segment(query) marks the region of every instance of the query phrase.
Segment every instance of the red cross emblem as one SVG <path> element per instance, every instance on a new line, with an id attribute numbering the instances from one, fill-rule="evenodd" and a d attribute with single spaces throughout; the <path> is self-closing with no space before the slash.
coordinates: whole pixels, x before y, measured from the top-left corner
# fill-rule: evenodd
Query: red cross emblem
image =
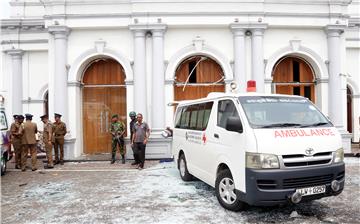
<path id="1" fill-rule="evenodd" d="M 205 144 L 207 139 L 205 133 L 203 133 L 203 135 L 202 139 L 204 144 Z"/>

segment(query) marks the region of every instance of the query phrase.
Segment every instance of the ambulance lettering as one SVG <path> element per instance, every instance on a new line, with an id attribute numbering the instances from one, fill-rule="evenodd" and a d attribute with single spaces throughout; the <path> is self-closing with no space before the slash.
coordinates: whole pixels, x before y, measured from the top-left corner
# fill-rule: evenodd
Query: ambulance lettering
<path id="1" fill-rule="evenodd" d="M 332 132 L 332 130 L 328 128 L 325 128 L 321 129 L 309 129 L 293 130 L 295 129 L 287 130 L 275 130 L 274 135 L 275 138 L 288 138 L 303 137 L 322 136 L 332 136 L 336 135 Z"/>

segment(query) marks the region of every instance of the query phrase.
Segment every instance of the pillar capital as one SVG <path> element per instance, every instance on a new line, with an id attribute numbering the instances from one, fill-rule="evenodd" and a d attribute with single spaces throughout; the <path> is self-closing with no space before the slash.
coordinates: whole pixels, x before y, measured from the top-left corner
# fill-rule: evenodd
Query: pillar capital
<path id="1" fill-rule="evenodd" d="M 143 27 L 130 25 L 132 26 L 129 27 L 131 31 L 132 31 L 135 38 L 144 38 L 147 31 L 148 30 Z"/>
<path id="2" fill-rule="evenodd" d="M 11 56 L 12 56 L 13 59 L 21 59 L 24 53 L 24 51 L 20 49 L 9 49 L 11 50 L 6 50 L 5 53 L 6 53 Z"/>
<path id="3" fill-rule="evenodd" d="M 129 29 L 133 32 L 135 37 L 144 37 L 145 35 L 148 31 L 152 32 L 152 35 L 156 37 L 163 37 L 163 35 L 165 32 L 167 28 L 167 27 L 165 24 L 161 23 L 155 23 L 153 24 L 135 24 L 129 25 Z"/>
<path id="4" fill-rule="evenodd" d="M 161 25 L 152 28 L 151 30 L 153 37 L 163 37 L 165 32 L 166 32 L 167 26 L 162 24 L 162 26 L 159 26 Z"/>
<path id="5" fill-rule="evenodd" d="M 230 29 L 232 32 L 234 36 L 245 36 L 245 31 L 246 33 L 247 29 L 245 25 L 245 24 L 232 23 L 231 25 L 230 23 Z"/>
<path id="6" fill-rule="evenodd" d="M 325 28 L 325 33 L 326 33 L 328 37 L 340 37 L 340 36 L 344 31 L 346 27 L 346 25 L 334 25 L 330 24 L 332 25 L 327 25 Z"/>
<path id="7" fill-rule="evenodd" d="M 251 32 L 252 32 L 252 36 L 263 36 L 264 33 L 268 26 L 267 24 L 252 24 L 250 28 Z"/>
<path id="8" fill-rule="evenodd" d="M 55 39 L 67 39 L 68 35 L 70 34 L 71 30 L 69 27 L 60 25 L 53 25 L 48 27 L 48 32 L 53 35 Z"/>

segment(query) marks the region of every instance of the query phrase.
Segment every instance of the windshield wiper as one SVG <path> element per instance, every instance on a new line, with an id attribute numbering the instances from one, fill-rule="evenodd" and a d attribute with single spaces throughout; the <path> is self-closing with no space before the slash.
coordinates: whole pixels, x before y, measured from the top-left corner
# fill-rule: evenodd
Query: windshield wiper
<path id="1" fill-rule="evenodd" d="M 309 124 L 305 125 L 301 125 L 301 127 L 312 127 L 321 126 L 329 124 L 328 122 L 319 122 L 317 123 Z"/>
<path id="2" fill-rule="evenodd" d="M 301 126 L 301 124 L 295 123 L 276 123 L 268 125 L 260 126 L 260 128 L 265 128 L 280 127 L 288 127 Z"/>

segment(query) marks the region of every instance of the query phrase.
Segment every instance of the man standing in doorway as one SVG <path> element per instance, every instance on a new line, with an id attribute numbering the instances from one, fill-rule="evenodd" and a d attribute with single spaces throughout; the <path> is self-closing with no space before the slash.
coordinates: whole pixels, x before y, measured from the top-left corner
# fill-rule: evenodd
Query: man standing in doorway
<path id="1" fill-rule="evenodd" d="M 21 115 L 13 115 L 14 119 L 14 121 L 11 125 L 10 130 L 10 139 L 12 144 L 14 148 L 15 156 L 15 168 L 17 169 L 21 169 L 21 150 L 22 146 L 21 139 L 20 127 L 19 116 Z"/>
<path id="2" fill-rule="evenodd" d="M 37 169 L 37 158 L 36 143 L 36 139 L 37 127 L 36 123 L 32 122 L 32 119 L 33 115 L 29 114 L 25 114 L 26 122 L 22 124 L 21 125 L 20 129 L 22 134 L 22 145 L 21 166 L 21 170 L 26 172 L 26 168 L 27 156 L 30 148 L 32 167 L 32 171 L 36 171 Z"/>
<path id="3" fill-rule="evenodd" d="M 142 169 L 144 168 L 145 158 L 145 151 L 148 140 L 150 134 L 150 130 L 148 124 L 145 122 L 143 122 L 143 117 L 141 113 L 137 113 L 137 121 L 135 124 L 133 129 L 134 133 L 132 140 L 132 146 L 134 147 L 134 151 L 139 155 L 139 159 L 140 163 L 139 164 L 138 169 Z"/>
<path id="4" fill-rule="evenodd" d="M 126 129 L 124 123 L 120 121 L 118 121 L 118 115 L 116 114 L 112 116 L 112 121 L 110 131 L 112 135 L 112 155 L 111 164 L 114 164 L 116 159 L 117 144 L 119 146 L 119 150 L 122 158 L 122 164 L 125 164 L 125 155 L 124 138 L 124 134 Z"/>
<path id="5" fill-rule="evenodd" d="M 45 169 L 51 169 L 53 168 L 52 151 L 52 142 L 51 144 L 52 136 L 52 125 L 50 121 L 48 119 L 48 115 L 44 115 L 40 117 L 42 122 L 44 123 L 43 134 L 43 142 L 45 146 L 47 161 L 47 166 L 45 166 Z"/>
<path id="6" fill-rule="evenodd" d="M 131 143 L 133 138 L 134 132 L 134 126 L 136 122 L 136 113 L 135 111 L 131 111 L 129 114 L 130 120 L 131 118 L 130 125 L 130 141 Z M 134 162 L 130 165 L 139 165 L 140 161 L 139 160 L 139 156 L 135 150 L 134 149 L 133 145 L 131 145 L 131 147 L 133 152 Z"/>
<path id="7" fill-rule="evenodd" d="M 59 164 L 59 162 L 62 166 L 64 163 L 64 136 L 65 136 L 67 131 L 66 129 L 66 125 L 65 123 L 61 121 L 61 114 L 56 113 L 54 114 L 55 120 L 55 121 L 53 124 L 53 130 L 52 128 L 53 133 L 53 137 L 55 156 L 55 164 Z M 59 157 L 59 147 L 60 149 L 60 160 Z"/>

